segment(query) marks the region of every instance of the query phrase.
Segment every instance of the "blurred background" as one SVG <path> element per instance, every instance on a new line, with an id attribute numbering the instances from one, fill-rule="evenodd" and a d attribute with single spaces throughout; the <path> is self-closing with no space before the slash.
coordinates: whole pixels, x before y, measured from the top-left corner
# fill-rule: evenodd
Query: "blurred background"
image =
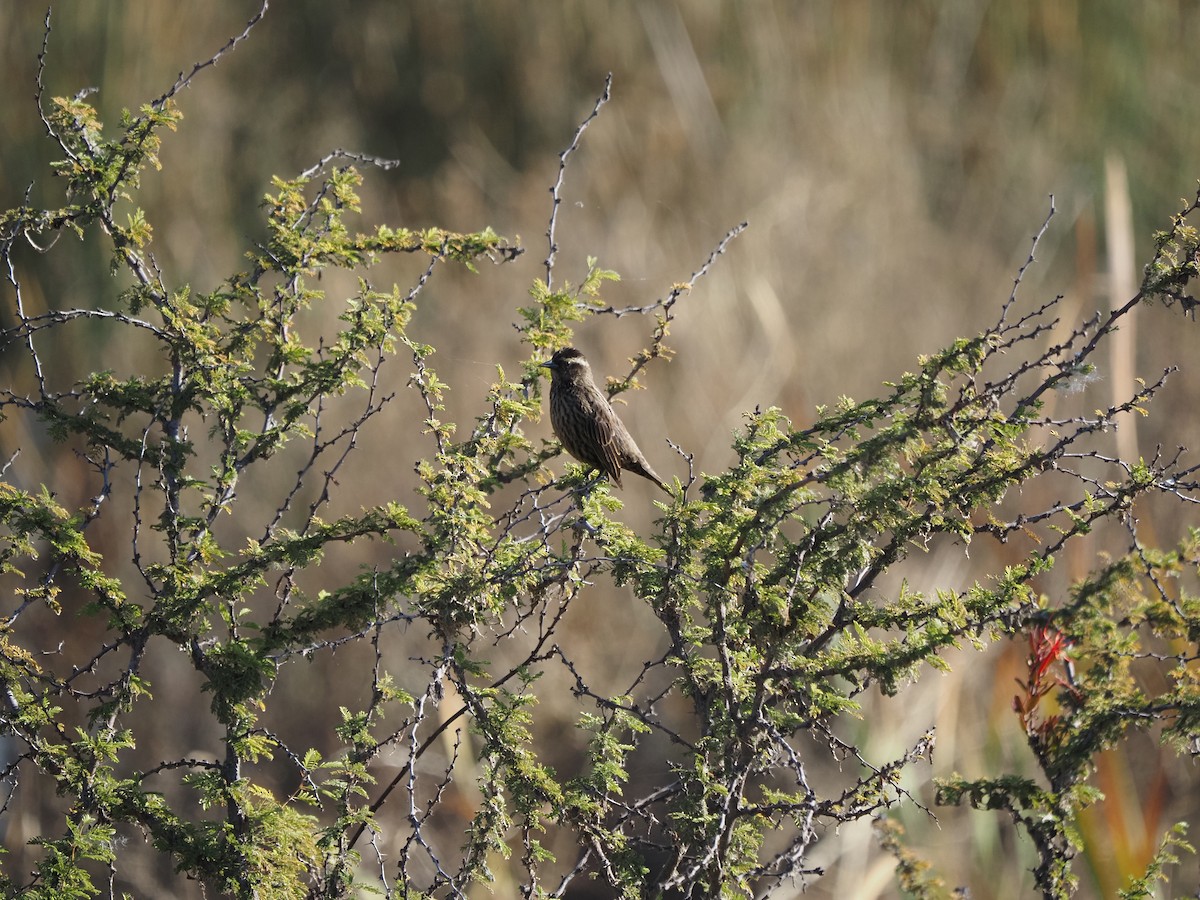
<path id="1" fill-rule="evenodd" d="M 556 280 L 580 281 L 589 255 L 623 276 L 604 295 L 614 305 L 646 304 L 690 277 L 729 228 L 746 219 L 751 227 L 680 303 L 670 342 L 678 357 L 648 369 L 621 414 L 663 477 L 687 473 L 665 437 L 694 453 L 698 471 L 719 471 L 731 461 L 730 436 L 746 410 L 778 404 L 800 426 L 843 394 L 862 400 L 958 335 L 974 335 L 994 322 L 1054 198 L 1056 214 L 1021 289 L 1024 309 L 1065 293 L 1064 316 L 1080 318 L 1134 293 L 1152 241 L 1200 178 L 1200 9 L 1179 0 L 1060 2 L 958 0 L 775 2 L 429 2 L 278 0 L 245 44 L 205 72 L 177 99 L 185 118 L 161 149 L 162 171 L 147 173 L 138 198 L 155 230 L 155 255 L 169 283 L 208 291 L 245 264 L 243 254 L 264 232 L 258 206 L 274 174 L 291 177 L 337 147 L 401 160 L 395 172 L 366 171 L 363 230 L 375 222 L 473 231 L 488 225 L 529 248 L 516 264 L 470 273 L 446 269 L 423 295 L 413 334 L 440 349 L 432 364 L 452 387 L 447 418 L 469 423 L 500 363 L 511 377 L 526 354 L 511 326 L 534 278 L 544 277 L 549 196 L 561 152 L 613 72 L 613 98 L 587 132 L 565 178 Z M 50 97 L 98 87 L 92 100 L 114 133 L 122 110 L 152 100 L 241 29 L 258 4 L 58 0 L 43 79 Z M 1035 772 L 1011 706 L 1027 647 L 1001 644 L 952 657 L 953 673 L 927 676 L 901 704 L 872 703 L 847 733 L 882 763 L 937 725 L 935 764 L 911 773 L 910 790 L 930 804 L 932 775 Z M 1085 896 L 1109 896 L 1146 863 L 1167 824 L 1197 817 L 1196 775 L 1146 736 L 1103 758 L 1096 782 L 1107 796 L 1082 822 L 1090 849 L 1078 866 Z M 1198 327 L 1173 310 L 1147 306 L 1115 345 L 1111 364 L 1077 401 L 1085 410 L 1108 403 L 1173 363 L 1181 368 L 1147 418 L 1111 437 L 1127 455 L 1200 443 Z M 0 150 L 0 206 L 60 204 L 61 190 L 46 166 L 56 157 L 32 101 L 45 9 L 29 2 L 0 5 L 0 71 L 6 94 Z M 938 824 L 913 809 L 900 811 L 914 849 L 977 899 L 1028 895 L 1032 856 L 998 814 L 937 810 Z M 125 280 L 108 276 L 106 245 L 93 235 L 19 260 L 31 307 L 112 306 Z M 809 859 L 830 873 L 809 886 L 807 897 L 897 897 L 892 868 L 865 825 L 829 835 Z M 338 509 L 378 502 L 381 482 L 398 501 L 414 503 L 411 463 L 429 448 L 415 428 L 368 434 L 357 476 L 342 476 Z M 618 689 L 654 649 L 622 645 L 640 614 L 626 595 L 595 596 L 574 610 L 571 626 L 582 642 L 595 641 L 594 676 Z M 0 457 L 25 448 L 11 477 L 25 487 L 50 483 L 69 508 L 96 490 L 73 455 L 11 421 L 0 424 Z M 576 339 L 601 373 L 623 374 L 653 327 L 646 319 L 601 317 L 582 324 Z M 53 352 L 63 385 L 97 368 L 159 365 L 147 348 L 128 346 L 115 364 L 107 332 L 78 328 Z M 990 564 L 973 552 L 930 553 L 904 572 L 915 590 L 963 589 Z M 1052 595 L 1124 543 L 1104 533 L 1077 547 L 1043 589 Z M 155 703 L 196 702 L 197 680 L 182 656 L 157 674 Z M 370 669 L 317 660 L 308 681 L 354 698 Z M 3 825 L 16 874 L 24 842 L 39 832 L 37 809 Z M 390 259 L 369 273 L 376 286 L 411 285 L 421 261 Z M 1189 521 L 1174 512 L 1143 518 L 1143 534 L 1170 545 Z M 648 530 L 656 512 L 639 485 L 625 487 L 626 521 Z M 169 867 L 148 863 L 131 888 L 146 896 L 172 885 Z M 554 703 L 544 701 L 538 725 L 574 741 L 569 699 L 556 726 Z M 411 390 L 388 413 L 401 423 L 421 409 Z M 325 577 L 342 582 L 365 560 L 345 557 Z M 129 539 L 118 532 L 107 552 L 117 570 Z M 199 723 L 187 737 L 201 753 L 212 735 Z M 20 359 L 5 358 L 5 378 L 21 383 Z M 303 735 L 304 710 L 277 728 Z M 1187 860 L 1178 884 L 1195 883 L 1196 861 Z M 401 359 L 390 373 L 402 394 L 407 375 Z M 11 287 L 0 312 L 11 323 Z"/>

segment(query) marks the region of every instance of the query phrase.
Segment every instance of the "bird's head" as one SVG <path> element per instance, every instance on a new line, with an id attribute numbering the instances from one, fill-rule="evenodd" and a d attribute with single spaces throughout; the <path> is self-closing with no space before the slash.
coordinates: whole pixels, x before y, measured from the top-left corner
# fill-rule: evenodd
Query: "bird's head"
<path id="1" fill-rule="evenodd" d="M 570 378 L 581 377 L 585 375 L 590 375 L 590 366 L 586 359 L 580 351 L 573 347 L 567 347 L 557 351 L 550 360 L 540 365 L 551 370 L 552 374 Z"/>

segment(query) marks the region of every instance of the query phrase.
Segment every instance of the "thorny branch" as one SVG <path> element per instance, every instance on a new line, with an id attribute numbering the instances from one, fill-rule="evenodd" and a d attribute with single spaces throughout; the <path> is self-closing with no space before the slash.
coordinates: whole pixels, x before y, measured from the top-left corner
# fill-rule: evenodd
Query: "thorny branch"
<path id="1" fill-rule="evenodd" d="M 603 89 L 590 113 L 578 126 L 568 146 L 559 156 L 560 163 L 555 181 L 550 190 L 552 201 L 551 212 L 546 233 L 548 244 L 548 254 L 544 262 L 547 288 L 552 290 L 553 280 L 553 271 L 558 250 L 556 239 L 557 219 L 562 200 L 561 193 L 565 178 L 568 161 L 578 147 L 584 133 L 603 107 L 610 100 L 613 77 L 610 72 L 606 77 Z"/>

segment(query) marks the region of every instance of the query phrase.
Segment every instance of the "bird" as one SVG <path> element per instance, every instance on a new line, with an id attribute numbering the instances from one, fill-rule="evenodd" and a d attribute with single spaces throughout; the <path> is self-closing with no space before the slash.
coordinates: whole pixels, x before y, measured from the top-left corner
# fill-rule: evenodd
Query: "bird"
<path id="1" fill-rule="evenodd" d="M 671 490 L 655 472 L 613 409 L 608 399 L 595 385 L 590 364 L 582 353 L 574 347 L 566 347 L 555 352 L 550 360 L 540 365 L 551 371 L 550 417 L 553 430 L 567 452 L 577 460 L 607 475 L 620 487 L 623 469 L 651 480 L 669 494 Z"/>

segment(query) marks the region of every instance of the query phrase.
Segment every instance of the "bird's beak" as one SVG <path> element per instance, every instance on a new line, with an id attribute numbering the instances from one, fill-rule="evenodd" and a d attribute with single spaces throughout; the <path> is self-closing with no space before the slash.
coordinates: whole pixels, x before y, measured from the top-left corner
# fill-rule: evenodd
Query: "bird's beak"
<path id="1" fill-rule="evenodd" d="M 539 365 L 539 367 L 546 368 L 553 370 L 557 367 L 555 365 L 552 361 L 548 361 Z"/>

